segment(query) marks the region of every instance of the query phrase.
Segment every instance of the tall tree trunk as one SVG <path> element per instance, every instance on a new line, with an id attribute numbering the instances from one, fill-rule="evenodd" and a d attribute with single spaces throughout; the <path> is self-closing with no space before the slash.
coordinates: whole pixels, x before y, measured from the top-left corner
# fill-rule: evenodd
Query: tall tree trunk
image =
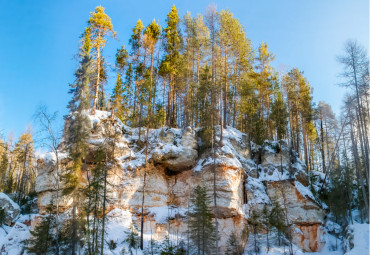
<path id="1" fill-rule="evenodd" d="M 96 110 L 99 98 L 100 77 L 100 64 L 101 66 L 100 59 L 100 45 L 97 45 L 97 56 L 96 60 L 97 72 L 97 78 L 95 88 L 95 94 L 93 102 L 92 113 L 92 115 L 95 115 Z M 98 42 L 100 41 L 101 35 L 100 31 L 99 29 L 98 38 Z"/>
<path id="2" fill-rule="evenodd" d="M 320 138 L 321 142 L 320 146 L 321 150 L 322 162 L 323 169 L 323 173 L 326 173 L 326 166 L 325 159 L 324 142 L 324 136 L 323 123 L 321 113 L 320 116 L 320 136 L 321 136 Z"/>

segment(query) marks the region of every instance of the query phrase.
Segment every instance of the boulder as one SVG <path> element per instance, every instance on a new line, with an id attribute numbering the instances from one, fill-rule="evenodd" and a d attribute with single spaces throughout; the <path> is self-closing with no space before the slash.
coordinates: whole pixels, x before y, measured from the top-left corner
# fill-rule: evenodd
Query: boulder
<path id="1" fill-rule="evenodd" d="M 4 224 L 11 226 L 14 221 L 19 214 L 20 212 L 20 208 L 18 204 L 17 204 L 12 200 L 5 194 L 4 193 L 0 193 L 0 207 L 5 213 Z"/>

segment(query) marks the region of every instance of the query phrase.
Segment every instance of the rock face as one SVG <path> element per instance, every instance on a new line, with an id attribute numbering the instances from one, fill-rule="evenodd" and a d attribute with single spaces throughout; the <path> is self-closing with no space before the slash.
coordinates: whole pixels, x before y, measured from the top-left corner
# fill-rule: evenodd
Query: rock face
<path id="1" fill-rule="evenodd" d="M 117 210 L 124 210 L 125 215 L 132 213 L 134 221 L 140 224 L 141 210 L 143 195 L 144 174 L 146 178 L 144 208 L 144 232 L 158 240 L 162 239 L 168 235 L 175 235 L 180 238 L 186 238 L 186 213 L 193 190 L 198 185 L 205 185 L 212 200 L 213 207 L 213 190 L 216 189 L 217 212 L 219 227 L 221 251 L 225 251 L 227 241 L 232 232 L 243 246 L 247 243 L 248 237 L 245 232 L 251 210 L 260 210 L 265 205 L 271 205 L 271 200 L 277 200 L 285 207 L 294 243 L 303 250 L 312 252 L 319 251 L 324 246 L 322 241 L 324 218 L 324 211 L 306 186 L 307 177 L 304 164 L 287 147 L 284 141 L 277 143 L 265 143 L 262 147 L 248 145 L 246 135 L 232 128 L 223 129 L 223 147 L 217 147 L 214 152 L 209 148 L 199 153 L 198 146 L 200 139 L 190 127 L 184 130 L 166 128 L 149 130 L 148 164 L 145 168 L 145 132 L 130 128 L 117 121 L 113 129 L 120 134 L 117 144 L 116 163 L 108 171 L 109 195 L 108 209 L 114 215 L 119 214 Z M 40 213 L 45 213 L 45 207 L 56 198 L 55 172 L 52 160 L 44 160 L 37 181 L 38 200 Z M 96 147 L 103 142 L 105 134 L 109 127 L 104 125 L 104 119 L 109 116 L 98 111 L 96 116 L 90 116 L 92 126 L 90 151 L 92 156 Z M 59 200 L 60 212 L 66 211 L 71 204 L 71 200 L 62 196 Z M 62 164 L 61 171 L 69 164 L 66 159 Z M 216 132 L 216 142 L 220 135 L 219 128 Z"/>
<path id="2" fill-rule="evenodd" d="M 161 148 L 154 150 L 151 158 L 154 163 L 163 165 L 167 169 L 171 171 L 178 172 L 184 170 L 189 169 L 195 165 L 198 156 L 197 147 L 197 141 L 194 135 L 191 130 L 188 130 L 181 135 L 181 138 L 179 138 L 179 134 L 176 138 L 176 134 L 173 130 L 169 129 L 165 132 L 162 128 L 160 136 L 160 140 L 167 144 Z"/>
<path id="3" fill-rule="evenodd" d="M 18 216 L 20 212 L 20 208 L 18 204 L 17 204 L 9 198 L 6 194 L 2 193 L 0 193 L 0 208 L 4 210 L 5 213 L 4 224 L 11 226 L 14 221 L 14 219 Z"/>
<path id="4" fill-rule="evenodd" d="M 324 212 L 317 203 L 313 199 L 298 190 L 300 189 L 295 186 L 297 185 L 302 185 L 296 181 L 280 181 L 268 183 L 266 189 L 268 196 L 272 199 L 274 199 L 280 202 L 280 204 L 286 205 L 288 223 L 294 225 L 295 229 L 299 229 L 300 231 L 293 231 L 293 243 L 302 248 L 304 252 L 320 251 L 323 247 L 325 243 L 322 240 L 324 219 L 325 215 Z"/>

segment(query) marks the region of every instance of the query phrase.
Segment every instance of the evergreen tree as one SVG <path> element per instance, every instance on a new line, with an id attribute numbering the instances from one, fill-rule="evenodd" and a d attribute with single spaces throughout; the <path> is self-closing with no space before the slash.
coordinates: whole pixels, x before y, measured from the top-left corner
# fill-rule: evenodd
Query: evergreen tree
<path id="1" fill-rule="evenodd" d="M 138 234 L 137 226 L 133 223 L 131 223 L 129 231 L 126 232 L 126 236 L 127 236 L 124 242 L 128 244 L 130 254 L 133 254 L 132 249 L 138 250 L 137 249 L 139 248 L 140 240 Z"/>
<path id="2" fill-rule="evenodd" d="M 128 53 L 123 44 L 122 47 L 117 50 L 116 57 L 116 67 L 118 71 L 116 81 L 116 86 L 115 86 L 111 97 L 112 117 L 117 116 L 120 120 L 125 121 L 128 119 L 129 110 L 129 106 L 130 86 L 129 84 L 123 82 L 123 73 L 128 61 Z"/>
<path id="3" fill-rule="evenodd" d="M 169 239 L 167 235 L 162 245 L 163 247 L 160 252 L 160 255 L 185 255 L 186 253 L 185 249 L 184 248 L 180 246 L 178 247 L 172 244 Z"/>
<path id="4" fill-rule="evenodd" d="M 354 180 L 352 174 L 354 171 L 347 166 L 338 166 L 337 168 L 330 172 L 330 185 L 328 193 L 328 205 L 332 214 L 333 214 L 335 218 L 338 223 L 345 226 L 348 225 L 349 220 L 350 216 L 352 198 L 351 195 L 353 192 L 354 187 L 353 182 Z"/>
<path id="5" fill-rule="evenodd" d="M 41 220 L 39 224 L 33 229 L 35 230 L 30 231 L 31 237 L 28 242 L 28 246 L 27 249 L 28 253 L 33 254 L 42 255 L 51 254 L 55 254 L 56 250 L 56 238 L 53 234 L 53 230 L 55 226 L 55 220 L 52 214 L 52 209 L 53 205 L 51 203 L 47 208 L 47 216 L 41 216 Z"/>
<path id="6" fill-rule="evenodd" d="M 1 157 L 0 162 L 0 192 L 2 192 L 6 187 L 6 175 L 8 170 L 9 164 L 9 162 L 7 153 L 7 149 L 6 147 L 0 156 Z"/>
<path id="7" fill-rule="evenodd" d="M 182 46 L 183 41 L 181 35 L 179 26 L 180 22 L 178 11 L 174 5 L 173 5 L 170 12 L 168 13 L 166 21 L 167 27 L 163 29 L 163 34 L 165 54 L 163 59 L 160 65 L 160 69 L 161 73 L 167 80 L 169 84 L 167 114 L 167 125 L 171 127 L 176 127 L 176 119 L 177 121 L 176 112 L 177 111 L 176 104 L 176 94 L 179 85 L 178 78 L 182 62 L 182 57 L 180 53 Z"/>
<path id="8" fill-rule="evenodd" d="M 258 49 L 259 55 L 257 59 L 258 60 L 257 69 L 259 73 L 257 81 L 257 87 L 259 102 L 259 110 L 262 119 L 263 117 L 267 126 L 265 138 L 272 138 L 272 126 L 270 118 L 270 110 L 274 88 L 274 84 L 273 83 L 276 78 L 273 68 L 270 66 L 270 62 L 274 60 L 275 56 L 268 51 L 268 46 L 266 43 L 262 42 Z"/>
<path id="9" fill-rule="evenodd" d="M 287 229 L 284 218 L 285 218 L 284 211 L 279 202 L 280 201 L 274 200 L 272 200 L 272 204 L 271 209 L 269 216 L 269 224 L 277 230 L 278 234 L 278 245 L 280 246 L 282 243 L 282 235 L 286 233 Z"/>
<path id="10" fill-rule="evenodd" d="M 234 232 L 233 231 L 229 238 L 227 244 L 226 255 L 239 255 L 243 254 L 243 247 L 240 245 Z"/>
<path id="11" fill-rule="evenodd" d="M 133 126 L 140 125 L 138 118 L 138 111 L 137 102 L 139 97 L 140 87 L 141 82 L 143 74 L 143 64 L 141 58 L 142 57 L 143 37 L 142 33 L 144 29 L 144 27 L 141 20 L 139 19 L 136 24 L 132 31 L 133 33 L 129 39 L 129 43 L 131 46 L 131 55 L 133 59 L 132 68 L 134 72 L 134 84 L 133 107 L 133 114 L 132 118 Z"/>
<path id="12" fill-rule="evenodd" d="M 106 37 L 109 36 L 115 37 L 116 33 L 113 29 L 113 24 L 112 26 L 111 20 L 109 16 L 105 14 L 103 6 L 99 6 L 94 10 L 96 11 L 91 13 L 88 22 L 89 35 L 91 40 L 91 48 L 94 52 L 96 75 L 96 81 L 93 88 L 95 92 L 93 100 L 92 114 L 94 114 L 98 104 L 99 100 L 99 94 L 101 82 L 102 57 L 102 51 L 105 46 L 106 42 Z"/>
<path id="13" fill-rule="evenodd" d="M 89 134 L 89 121 L 86 115 L 89 105 L 89 85 L 92 79 L 92 59 L 90 55 L 91 48 L 90 33 L 90 29 L 86 28 L 80 50 L 80 65 L 75 74 L 76 80 L 71 86 L 71 90 L 72 98 L 68 106 L 71 113 L 66 117 L 65 140 L 70 159 L 73 165 L 67 169 L 63 175 L 62 178 L 66 184 L 63 190 L 63 194 L 72 196 L 73 201 L 72 206 L 72 219 L 68 219 L 64 228 L 65 236 L 64 243 L 68 246 L 72 255 L 76 255 L 77 246 L 82 240 L 82 225 L 80 221 L 81 217 L 79 214 L 82 210 L 78 210 L 83 200 L 82 193 L 82 186 L 83 182 L 82 172 L 84 165 L 84 161 L 88 147 L 87 142 Z"/>
<path id="14" fill-rule="evenodd" d="M 211 254 L 215 248 L 215 227 L 212 221 L 212 210 L 210 207 L 211 199 L 207 193 L 207 189 L 203 186 L 197 186 L 194 190 L 191 200 L 192 207 L 189 213 L 188 226 L 189 226 L 190 238 L 194 246 L 197 250 L 197 254 Z"/>
<path id="15" fill-rule="evenodd" d="M 30 128 L 27 131 L 20 136 L 16 144 L 15 143 L 14 156 L 16 161 L 19 166 L 15 181 L 15 187 L 17 194 L 16 199 L 17 203 L 23 205 L 27 195 L 34 191 L 36 178 L 36 172 L 34 168 L 35 157 L 34 152 L 34 143 Z"/>
<path id="16" fill-rule="evenodd" d="M 264 205 L 262 213 L 262 218 L 261 222 L 263 225 L 266 232 L 266 246 L 268 253 L 270 249 L 270 243 L 269 236 L 271 229 L 271 221 L 270 214 L 269 210 L 266 205 Z"/>
<path id="17" fill-rule="evenodd" d="M 259 253 L 260 249 L 258 239 L 258 233 L 261 227 L 259 216 L 256 211 L 252 210 L 249 217 L 248 222 L 249 226 L 252 228 L 253 238 L 253 250 L 256 255 Z"/>
<path id="18" fill-rule="evenodd" d="M 274 125 L 277 140 L 281 140 L 281 139 L 285 138 L 287 130 L 288 120 L 288 115 L 287 108 L 282 95 L 279 89 L 276 93 L 276 95 L 271 107 L 271 116 L 270 116 L 273 127 Z"/>
<path id="19" fill-rule="evenodd" d="M 151 123 L 152 121 L 150 117 L 151 117 L 154 112 L 155 108 L 155 106 L 156 85 L 154 81 L 154 58 L 155 48 L 158 41 L 160 37 L 161 32 L 161 28 L 159 24 L 154 20 L 153 19 L 152 23 L 147 26 L 144 31 L 144 45 L 148 52 L 150 56 L 149 80 L 149 101 L 147 102 L 148 106 L 148 118 L 149 118 L 148 122 Z"/>

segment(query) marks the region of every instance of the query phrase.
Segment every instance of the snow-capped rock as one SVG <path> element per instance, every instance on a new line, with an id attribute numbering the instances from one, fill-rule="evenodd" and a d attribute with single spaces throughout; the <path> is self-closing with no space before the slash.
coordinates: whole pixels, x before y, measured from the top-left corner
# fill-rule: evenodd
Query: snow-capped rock
<path id="1" fill-rule="evenodd" d="M 4 210 L 5 212 L 4 224 L 9 225 L 11 225 L 19 214 L 20 212 L 20 208 L 18 204 L 17 204 L 12 200 L 5 194 L 4 193 L 0 193 L 0 208 Z"/>

